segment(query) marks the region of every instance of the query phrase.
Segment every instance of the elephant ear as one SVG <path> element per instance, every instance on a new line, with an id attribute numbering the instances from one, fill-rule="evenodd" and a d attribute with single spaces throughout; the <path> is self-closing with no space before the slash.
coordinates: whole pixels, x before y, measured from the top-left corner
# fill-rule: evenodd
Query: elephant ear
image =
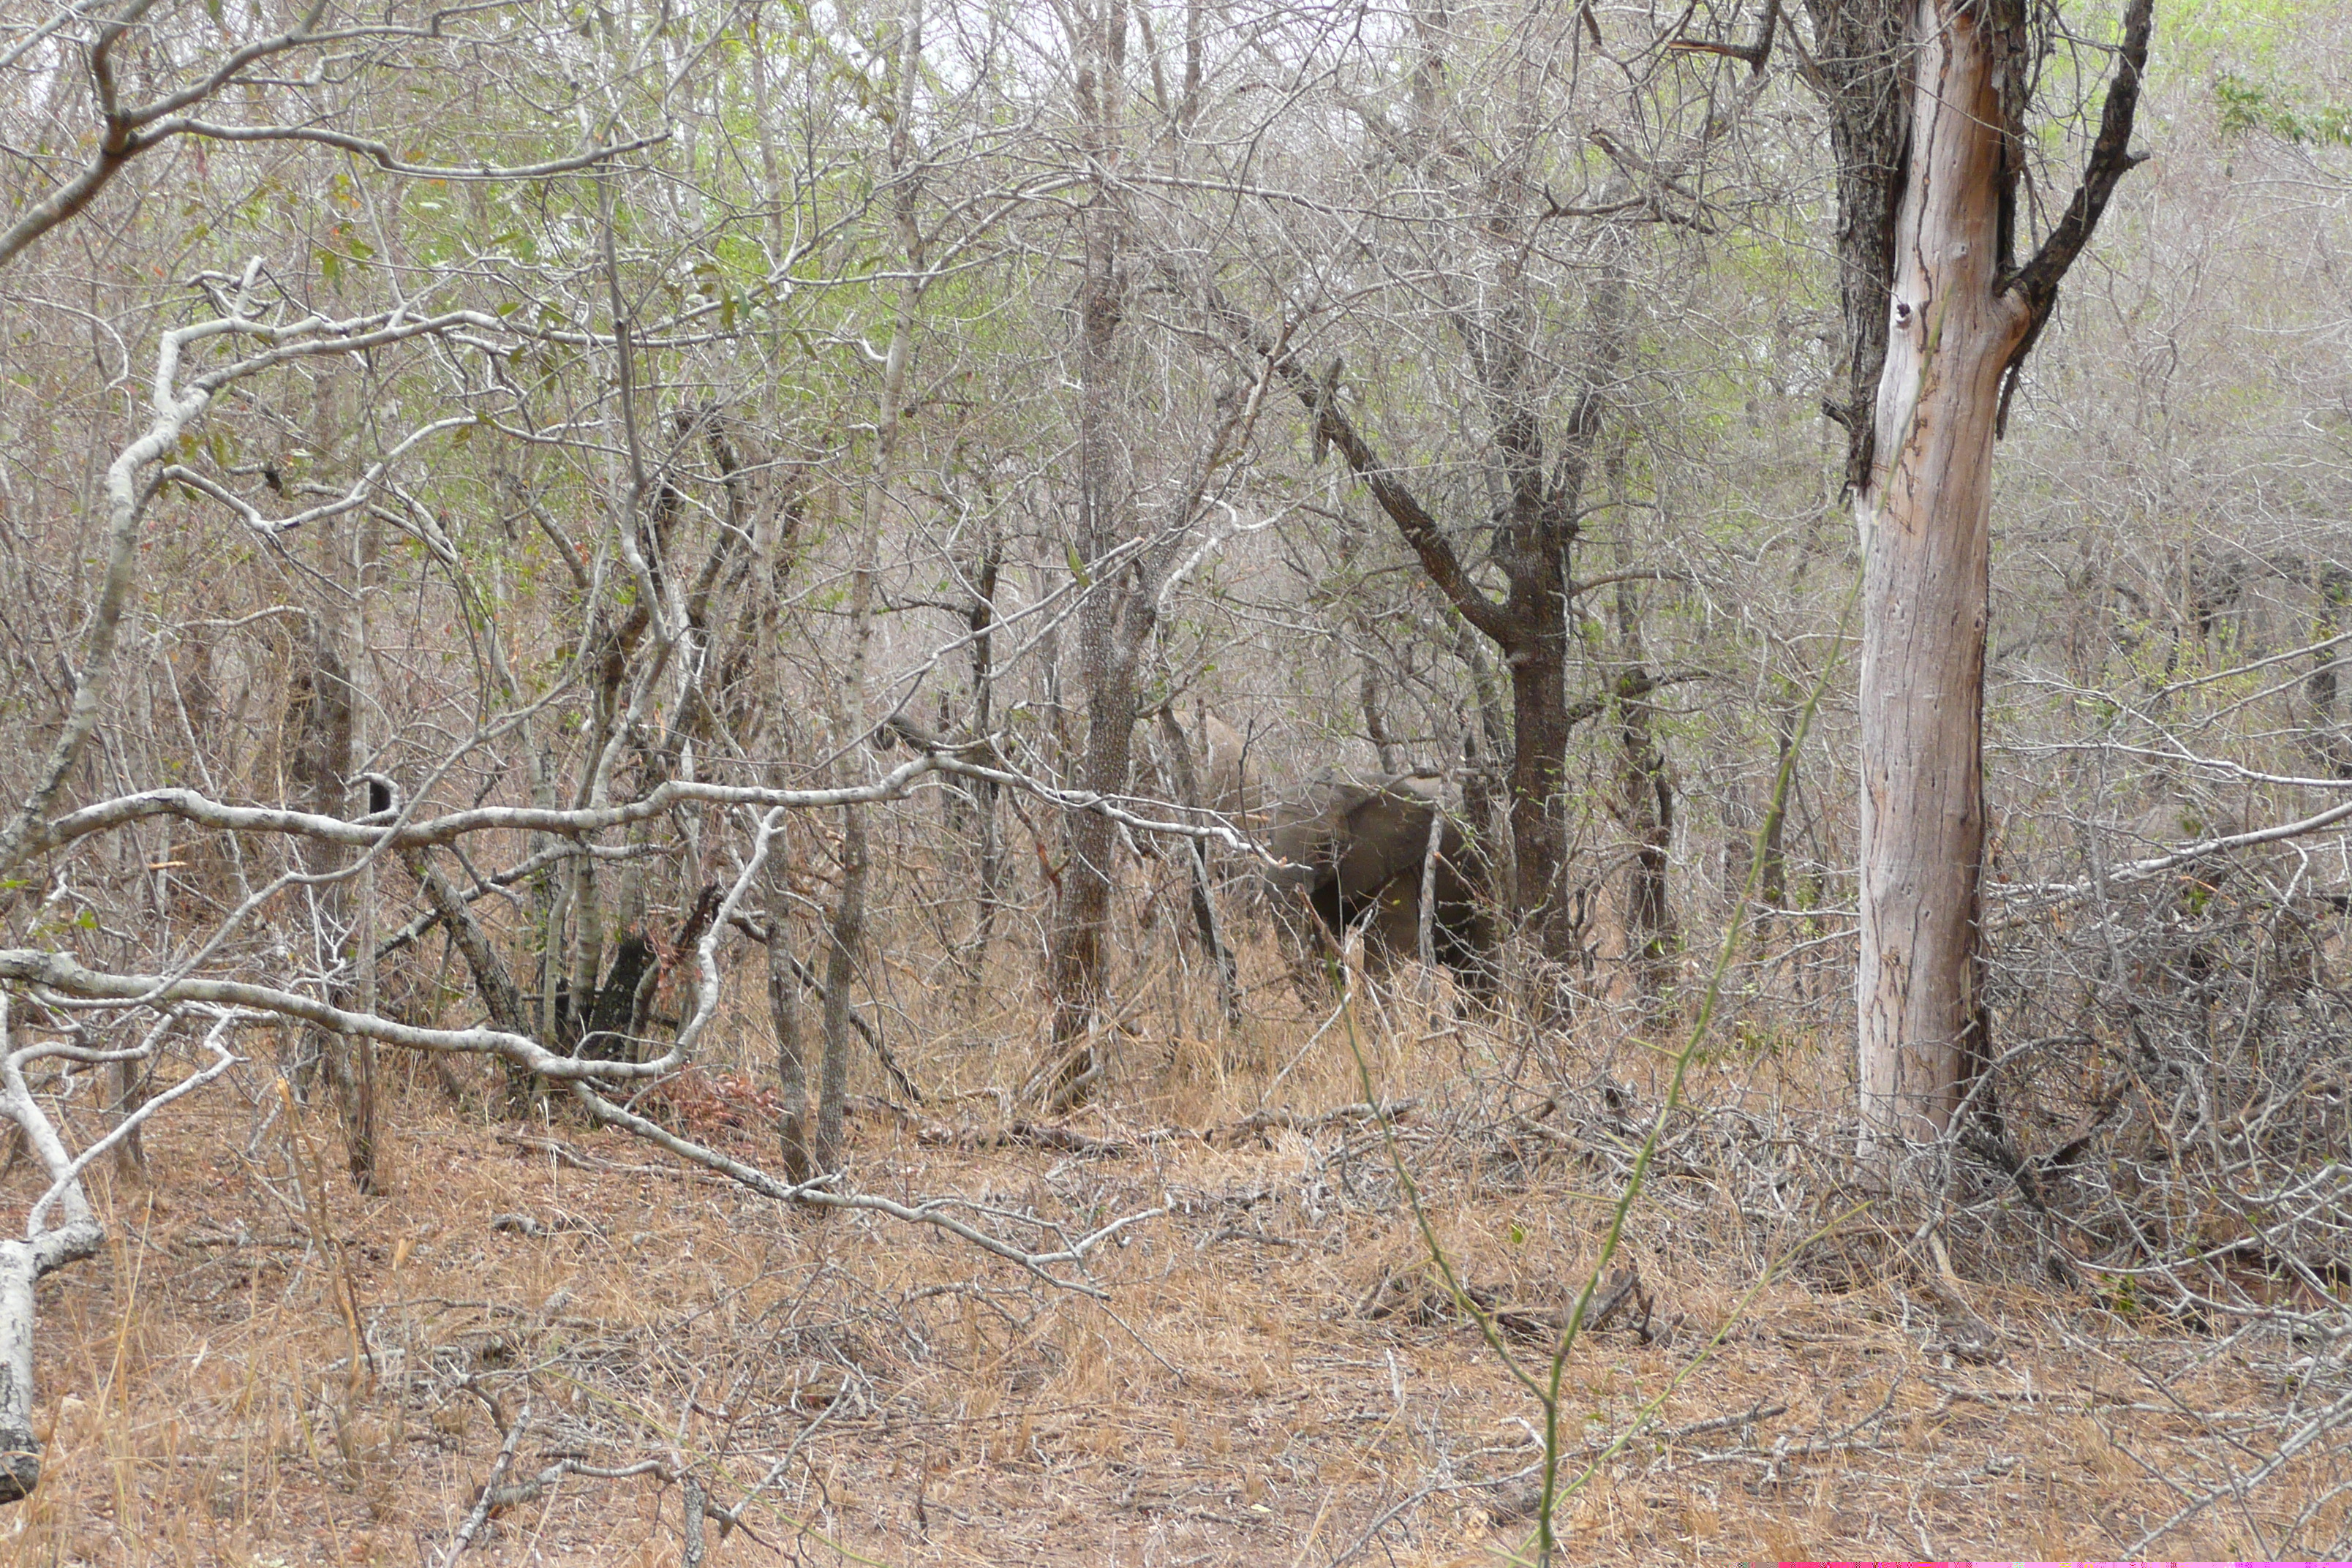
<path id="1" fill-rule="evenodd" d="M 1263 837 L 1266 847 L 1272 854 L 1300 868 L 1320 868 L 1331 863 L 1335 824 L 1328 812 L 1314 809 L 1311 801 L 1280 804 L 1272 813 L 1273 822 Z M 1307 873 L 1294 871 L 1285 879 L 1298 880 Z"/>
<path id="2" fill-rule="evenodd" d="M 1275 855 L 1303 868 L 1278 879 L 1284 882 L 1318 883 L 1330 878 L 1348 849 L 1349 813 L 1367 796 L 1362 788 L 1327 774 L 1310 783 L 1298 795 L 1275 805 L 1269 812 L 1272 824 L 1265 835 L 1265 845 Z"/>

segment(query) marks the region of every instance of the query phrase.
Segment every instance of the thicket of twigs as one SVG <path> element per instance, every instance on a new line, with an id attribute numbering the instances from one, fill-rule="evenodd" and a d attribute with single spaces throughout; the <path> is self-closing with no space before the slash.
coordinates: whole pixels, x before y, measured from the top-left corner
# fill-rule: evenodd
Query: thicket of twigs
<path id="1" fill-rule="evenodd" d="M 2341 1556 L 2347 1405 L 2328 1181 L 2340 1162 L 2340 1043 L 2269 1025 L 2275 1051 L 2230 1053 L 2247 1002 L 2325 1020 L 2325 947 L 2281 954 L 2282 910 L 2247 891 L 2184 902 L 2177 883 L 2042 918 L 2005 947 L 2082 963 L 2065 1030 L 2115 1040 L 2104 1077 L 2007 1030 L 1997 1130 L 1952 1152 L 1932 1205 L 1886 1207 L 1850 1186 L 1848 1093 L 1801 1008 L 1750 1001 L 1702 1048 L 1678 1109 L 1657 1120 L 1687 1013 L 1600 1001 L 1567 1029 L 1473 1004 L 1414 971 L 1358 978 L 1351 1001 L 1296 984 L 1287 955 L 1258 938 L 1244 948 L 1247 1025 L 1139 1026 L 1116 1047 L 1118 1089 L 1078 1118 L 1039 1119 L 1013 1096 L 1033 1064 L 1031 982 L 1003 967 L 979 1008 L 897 1017 L 889 1034 L 919 1105 L 869 1056 L 858 1067 L 852 1149 L 865 1190 L 962 1193 L 968 1216 L 1043 1252 L 1128 1214 L 1146 1215 L 1076 1270 L 1101 1300 L 883 1215 L 795 1214 L 551 1107 L 530 1125 L 506 1121 L 496 1073 L 404 1074 L 389 1099 L 386 1194 L 357 1197 L 334 1165 L 332 1116 L 286 1097 L 266 1056 L 148 1137 L 143 1172 L 103 1171 L 98 1198 L 120 1242 L 57 1286 L 39 1373 L 50 1398 L 48 1479 L 8 1522 L 16 1561 L 441 1561 L 464 1534 L 487 1561 L 1263 1562 L 1484 1562 L 1524 1541 L 1538 1500 L 1540 1414 L 1497 1352 L 1540 1369 L 1598 1257 L 1610 1210 L 1651 1135 L 1647 1183 L 1569 1360 L 1559 1539 L 1580 1559 L 1985 1552 Z M 638 1102 L 688 1136 L 756 1161 L 774 1146 L 764 1017 L 732 1002 L 709 1058 Z M 68 1127 L 102 1124 L 100 1073 L 51 1086 Z M 1729 987 L 1774 973 L 1769 950 Z"/>
<path id="2" fill-rule="evenodd" d="M 1965 1115 L 1884 1184 L 1853 1171 L 1856 775 L 1845 405 L 1857 349 L 1838 300 L 1822 44 L 1866 6 L 976 5 L 247 5 L 0 4 L 0 1095 L 10 1237 L 0 1240 L 0 1557 L 11 1562 L 1452 1563 L 1730 1555 L 2352 1556 L 2352 987 L 2347 506 L 2342 18 L 2266 7 L 2160 35 L 2141 123 L 2160 157 L 2128 173 L 2002 417 L 1989 666 L 1989 1045 Z M 1299 799 L 1369 777 L 1406 821 L 1414 888 L 1459 874 L 1480 974 L 1288 915 L 1265 845 Z M 2096 14 L 2038 7 L 2025 238 L 2079 166 L 2113 63 Z"/>

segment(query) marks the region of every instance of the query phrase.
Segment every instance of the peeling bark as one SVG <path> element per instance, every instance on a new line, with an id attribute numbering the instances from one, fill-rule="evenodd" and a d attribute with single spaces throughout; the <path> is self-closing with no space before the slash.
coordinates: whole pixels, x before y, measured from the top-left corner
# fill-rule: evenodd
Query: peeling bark
<path id="1" fill-rule="evenodd" d="M 1979 906 L 1985 841 L 1982 717 L 1990 560 L 1991 457 L 2009 384 L 2054 302 L 2059 279 L 2090 237 L 2119 175 L 2135 161 L 2126 149 L 2150 31 L 2150 0 L 2134 0 L 2126 15 L 2122 57 L 2082 187 L 2042 249 L 2024 267 L 2011 268 L 2028 16 L 2014 0 L 1916 0 L 1907 176 L 1895 222 L 1887 350 L 1874 409 L 1874 461 L 1854 502 L 1864 550 L 1857 1044 L 1864 1167 L 1883 1176 L 1900 1146 L 1946 1136 L 1987 1047 Z"/>

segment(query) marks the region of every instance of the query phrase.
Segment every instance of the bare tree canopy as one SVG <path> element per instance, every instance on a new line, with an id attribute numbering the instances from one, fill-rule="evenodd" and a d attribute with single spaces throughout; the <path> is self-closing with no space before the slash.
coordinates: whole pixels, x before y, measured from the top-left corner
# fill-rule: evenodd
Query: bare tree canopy
<path id="1" fill-rule="evenodd" d="M 1831 1542 L 1848 1553 L 2352 1553 L 2351 1198 L 2351 374 L 2343 333 L 2352 37 L 2328 6 L 2163 8 L 2147 0 L 1711 0 L 1677 10 L 1527 0 L 344 4 L 344 0 L 0 0 L 0 1541 L 24 1561 L 267 1560 L 293 1540 L 457 1565 L 473 1550 L 902 1562 L 1576 1561 Z"/>

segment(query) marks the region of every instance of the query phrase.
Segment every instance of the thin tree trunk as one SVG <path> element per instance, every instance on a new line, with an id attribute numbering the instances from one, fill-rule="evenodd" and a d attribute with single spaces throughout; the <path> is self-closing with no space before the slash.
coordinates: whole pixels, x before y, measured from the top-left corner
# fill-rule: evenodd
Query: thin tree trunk
<path id="1" fill-rule="evenodd" d="M 921 58 L 921 0 L 908 0 L 894 66 L 895 116 L 890 149 L 894 206 L 905 268 L 898 285 L 877 404 L 875 454 L 864 488 L 850 590 L 851 652 L 835 698 L 835 747 L 863 743 L 882 526 L 895 479 L 907 374 L 921 289 L 921 244 L 915 216 L 919 173 L 913 139 L 913 97 Z M 809 1155 L 813 1170 L 837 1169 L 843 1152 L 852 1026 L 850 998 L 858 954 L 863 945 L 870 862 L 866 806 L 852 805 L 842 807 L 841 890 L 830 921 L 819 1095 Z"/>
<path id="2" fill-rule="evenodd" d="M 842 879 L 840 894 L 829 921 L 822 1052 L 814 1135 L 809 1142 L 808 1159 L 813 1172 L 838 1169 L 844 1147 L 850 1044 L 850 991 L 855 979 L 856 953 L 865 938 L 865 906 L 870 867 L 864 807 L 844 806 L 840 858 Z"/>
<path id="3" fill-rule="evenodd" d="M 1181 128 L 1189 132 L 1197 115 L 1203 72 L 1203 13 L 1206 0 L 1188 0 L 1185 12 L 1184 57 L 1181 88 L 1177 118 Z"/>
<path id="4" fill-rule="evenodd" d="M 786 210 L 789 199 L 775 132 L 776 120 L 771 111 L 767 54 L 769 42 L 764 6 L 755 5 L 748 42 L 751 82 L 761 172 L 768 245 L 767 267 L 771 269 L 784 268 L 791 253 L 786 233 Z"/>
<path id="5" fill-rule="evenodd" d="M 1379 768 L 1383 774 L 1394 774 L 1401 771 L 1401 750 L 1388 730 L 1382 710 L 1382 682 L 1378 666 L 1369 655 L 1361 658 L 1360 699 L 1365 721 L 1367 735 L 1374 748 Z"/>
<path id="6" fill-rule="evenodd" d="M 346 816 L 353 767 L 355 707 L 341 629 L 324 616 L 313 616 L 296 754 L 289 771 L 308 810 L 331 816 Z M 376 1190 L 371 1086 L 362 1081 L 349 1040 L 331 1031 L 306 1026 L 306 1053 L 324 1069 L 334 1092 L 352 1176 L 362 1192 Z M 306 889 L 314 924 L 314 944 L 323 968 L 338 965 L 351 947 L 349 885 L 345 879 L 314 883 Z M 317 878 L 343 869 L 347 857 L 340 847 L 311 841 L 302 850 L 305 871 Z M 320 534 L 331 581 L 348 575 L 338 568 L 338 531 L 328 527 Z M 340 1008 L 351 1005 L 352 988 L 347 980 L 330 984 L 329 1000 Z M 354 950 L 348 955 L 357 963 L 362 956 Z"/>
<path id="7" fill-rule="evenodd" d="M 1640 999 L 1645 1007 L 1656 1007 L 1671 987 L 1680 947 L 1680 933 L 1671 910 L 1668 880 L 1675 789 L 1665 756 L 1654 735 L 1649 699 L 1630 694 L 1646 686 L 1637 584 L 1622 580 L 1616 586 L 1616 612 L 1624 659 L 1618 706 L 1621 800 L 1635 847 L 1628 891 L 1626 933 Z"/>
<path id="8" fill-rule="evenodd" d="M 1238 1026 L 1241 1021 L 1241 1005 L 1235 959 L 1223 940 L 1217 915 L 1206 841 L 1195 838 L 1188 840 L 1187 860 L 1191 887 L 1191 901 L 1199 938 L 1216 969 L 1221 1007 L 1229 1025 Z M 1192 766 L 1188 739 L 1171 710 L 1163 707 L 1159 712 L 1161 742 L 1189 822 L 1202 822 L 1203 801 L 1197 774 Z"/>
<path id="9" fill-rule="evenodd" d="M 973 931 L 966 947 L 965 963 L 974 989 L 972 1012 L 976 1011 L 979 989 L 983 986 L 989 946 L 1001 894 L 1003 841 L 997 783 L 993 779 L 978 781 L 974 793 L 979 819 L 978 867 Z M 971 635 L 971 675 L 973 689 L 972 739 L 982 740 L 992 732 L 995 676 L 993 655 L 994 600 L 1002 566 L 1003 547 L 992 513 L 976 578 L 974 601 L 967 619 Z"/>
<path id="10" fill-rule="evenodd" d="M 139 1111 L 150 1097 L 147 1091 L 152 1065 L 152 1060 L 123 1060 L 112 1064 L 113 1097 L 107 1110 L 117 1127 Z M 132 1127 L 114 1151 L 114 1166 L 117 1175 L 127 1180 L 144 1180 L 150 1172 L 141 1127 Z"/>
<path id="11" fill-rule="evenodd" d="M 1424 844 L 1419 875 L 1419 894 L 1417 910 L 1417 955 L 1424 968 L 1434 970 L 1437 962 L 1435 945 L 1435 911 L 1437 876 L 1446 817 L 1444 801 L 1451 792 L 1452 770 L 1450 763 L 1441 779 Z"/>
<path id="12" fill-rule="evenodd" d="M 1078 450 L 1080 496 L 1076 553 L 1089 572 L 1101 572 L 1129 513 L 1114 395 L 1120 312 L 1120 217 L 1111 183 L 1118 162 L 1117 132 L 1127 14 L 1122 0 L 1106 0 L 1097 17 L 1087 17 L 1076 88 L 1095 184 L 1084 215 L 1077 354 L 1080 383 Z M 1057 1107 L 1083 1098 L 1102 1070 L 1093 1033 L 1106 987 L 1109 906 L 1118 836 L 1113 822 L 1099 814 L 1076 811 L 1066 816 L 1066 857 L 1048 969 L 1052 1002 L 1050 1099 Z M 1123 569 L 1115 580 L 1096 580 L 1079 608 L 1077 656 L 1088 710 L 1080 787 L 1101 795 L 1125 793 L 1130 773 L 1136 710 L 1133 661 L 1120 646 Z"/>
<path id="13" fill-rule="evenodd" d="M 344 1125 L 350 1170 L 358 1190 L 370 1194 L 384 1189 L 378 1125 L 378 1063 L 374 1041 L 362 1036 L 344 1040 L 353 1091 L 346 1111 Z M 371 646 L 367 618 L 368 574 L 376 553 L 369 524 L 363 521 L 351 530 L 351 662 L 346 683 L 352 708 L 352 763 L 368 755 L 366 733 L 369 705 Z M 356 970 L 354 996 L 361 1013 L 373 1016 L 378 1008 L 377 931 L 377 864 L 373 860 L 361 868 L 356 879 L 356 909 L 348 950 Z M 359 805 L 362 812 L 373 811 L 377 788 L 371 784 L 362 790 Z"/>
<path id="14" fill-rule="evenodd" d="M 780 832 L 772 848 L 766 892 L 767 979 L 772 1026 L 775 1038 L 782 1113 L 780 1130 L 782 1163 L 789 1180 L 804 1181 L 813 1172 L 809 1145 L 809 1103 L 800 1010 L 801 982 L 790 951 L 786 837 Z"/>
<path id="15" fill-rule="evenodd" d="M 1788 896 L 1785 838 L 1786 807 L 1779 813 L 1770 812 L 1768 807 L 1758 895 L 1759 907 L 1756 912 L 1759 946 L 1776 912 L 1785 906 Z M 1774 779 L 1788 763 L 1789 753 L 1794 742 L 1799 709 L 1788 694 L 1773 707 L 1775 749 Z M 1790 799 L 1794 801 L 1797 781 L 1792 773 L 1790 782 Z"/>

